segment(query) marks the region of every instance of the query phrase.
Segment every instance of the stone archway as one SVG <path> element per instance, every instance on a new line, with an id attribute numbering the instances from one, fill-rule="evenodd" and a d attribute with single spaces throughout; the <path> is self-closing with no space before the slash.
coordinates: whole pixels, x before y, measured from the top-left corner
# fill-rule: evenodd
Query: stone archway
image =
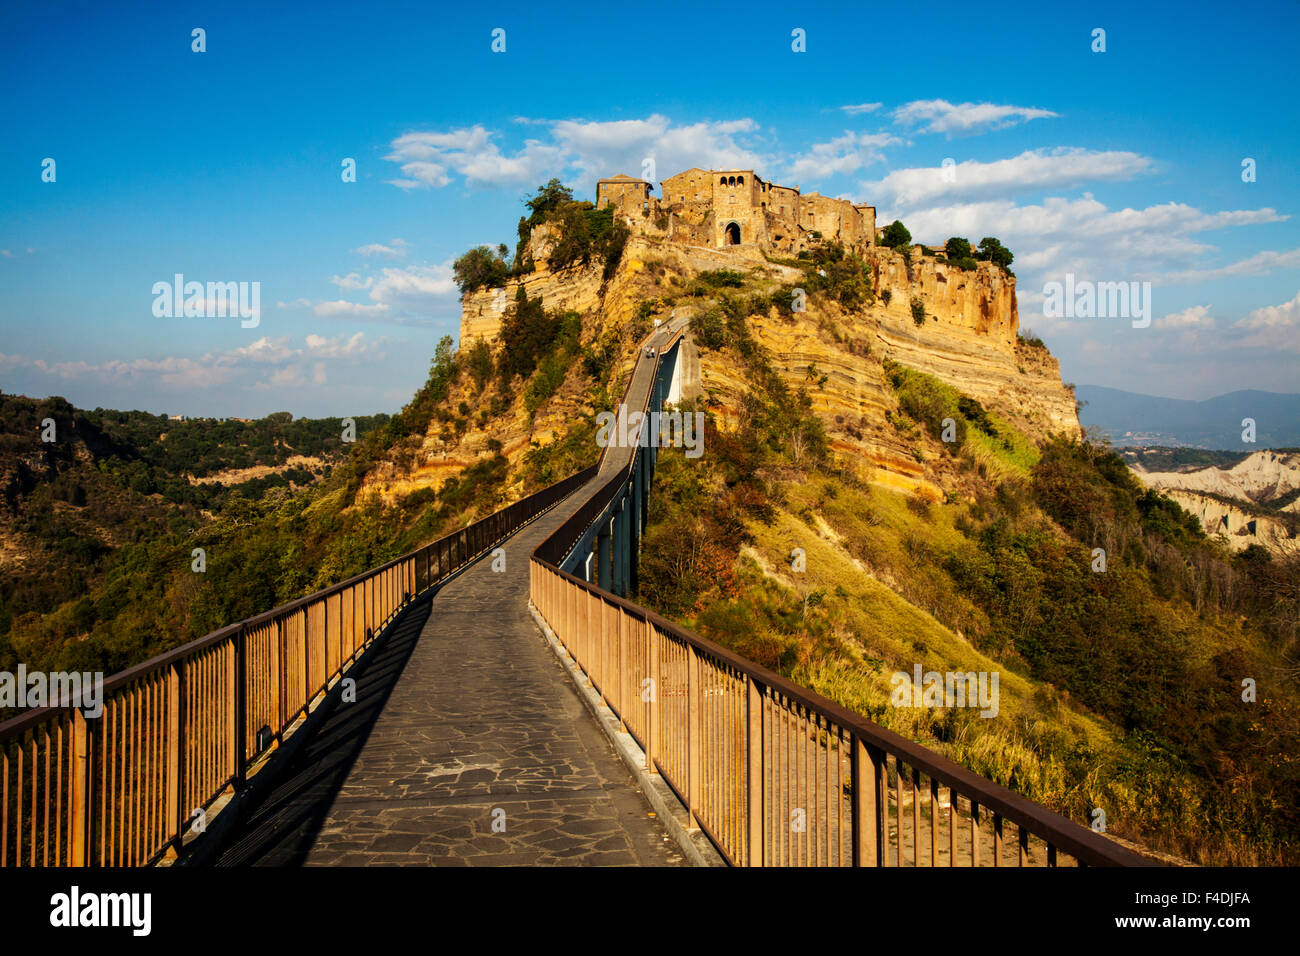
<path id="1" fill-rule="evenodd" d="M 741 232 L 739 224 L 735 222 L 731 222 L 724 228 L 725 245 L 739 245 L 741 242 Z"/>

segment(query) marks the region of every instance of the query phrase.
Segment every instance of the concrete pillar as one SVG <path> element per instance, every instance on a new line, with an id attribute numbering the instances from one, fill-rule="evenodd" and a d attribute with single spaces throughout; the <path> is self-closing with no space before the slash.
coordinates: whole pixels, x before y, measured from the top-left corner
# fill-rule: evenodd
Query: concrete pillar
<path id="1" fill-rule="evenodd" d="M 640 543 L 644 527 L 642 519 L 643 513 L 643 504 L 645 500 L 643 474 L 646 457 L 643 453 L 638 459 L 633 471 L 632 492 L 629 498 L 631 533 L 629 539 L 628 594 L 635 593 Z"/>
<path id="2" fill-rule="evenodd" d="M 597 541 L 597 585 L 604 590 L 609 590 L 611 585 L 610 574 L 611 545 L 612 521 L 606 527 L 606 529 L 598 534 Z"/>
<path id="3" fill-rule="evenodd" d="M 643 531 L 648 526 L 649 504 L 649 495 L 652 472 L 653 472 L 651 456 L 647 454 L 642 461 L 641 501 L 640 518 Z"/>
<path id="4" fill-rule="evenodd" d="M 631 470 L 631 489 L 633 544 L 633 551 L 636 551 L 643 528 L 642 515 L 643 483 L 643 474 L 646 457 L 643 453 L 638 455 Z"/>
<path id="5" fill-rule="evenodd" d="M 626 593 L 625 561 L 626 541 L 626 510 L 621 500 L 615 510 L 613 519 L 612 592 L 623 597 Z"/>

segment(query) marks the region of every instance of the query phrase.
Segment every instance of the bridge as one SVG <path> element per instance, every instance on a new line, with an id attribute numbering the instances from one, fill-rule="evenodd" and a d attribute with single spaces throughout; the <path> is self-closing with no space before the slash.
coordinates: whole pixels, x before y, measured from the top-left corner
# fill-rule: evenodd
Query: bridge
<path id="1" fill-rule="evenodd" d="M 105 680 L 103 714 L 91 720 L 69 705 L 35 709 L 0 725 L 0 866 L 694 864 L 749 866 L 1139 866 L 1151 861 L 633 603 L 639 543 L 645 527 L 659 447 L 653 443 L 605 447 L 598 463 L 385 565 L 177 648 Z M 639 352 L 622 404 L 646 415 L 680 398 L 682 322 L 655 329 Z"/>

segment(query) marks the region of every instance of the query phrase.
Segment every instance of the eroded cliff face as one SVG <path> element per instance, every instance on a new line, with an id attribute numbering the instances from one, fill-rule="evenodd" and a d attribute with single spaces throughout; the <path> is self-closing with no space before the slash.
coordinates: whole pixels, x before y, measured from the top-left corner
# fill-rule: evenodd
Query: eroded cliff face
<path id="1" fill-rule="evenodd" d="M 1214 467 L 1163 472 L 1148 472 L 1139 467 L 1132 469 L 1146 485 L 1163 492 L 1197 517 L 1208 535 L 1224 535 L 1233 550 L 1243 550 L 1251 544 L 1259 544 L 1276 553 L 1294 550 L 1299 546 L 1291 530 L 1300 511 L 1300 498 L 1276 507 L 1300 489 L 1300 453 L 1275 451 L 1266 449 L 1251 454 L 1230 468 Z"/>
<path id="2" fill-rule="evenodd" d="M 1198 518 L 1204 531 L 1211 536 L 1222 535 L 1234 551 L 1240 551 L 1252 544 L 1259 544 L 1276 554 L 1296 549 L 1296 541 L 1286 523 L 1280 518 L 1247 510 L 1243 507 L 1221 499 L 1193 491 L 1165 488 L 1164 493 Z"/>
<path id="3" fill-rule="evenodd" d="M 890 425 L 889 416 L 898 406 L 884 375 L 885 359 L 931 374 L 982 403 L 1038 442 L 1055 433 L 1078 438 L 1080 430 L 1073 393 L 1061 383 L 1058 361 L 1045 349 L 1019 341 L 1014 280 L 987 264 L 966 273 L 930 259 L 914 260 L 910 271 L 900 253 L 880 248 L 869 253 L 879 293 L 875 304 L 850 315 L 834 304 L 810 299 L 807 311 L 790 317 L 774 312 L 750 319 L 751 330 L 787 383 L 807 389 L 827 426 L 834 450 L 872 483 L 941 495 L 947 485 L 944 463 Z M 700 360 L 700 387 L 713 397 L 724 420 L 736 421 L 740 398 L 748 386 L 743 370 L 707 351 Z M 922 300 L 926 313 L 924 324 L 914 322 L 911 304 L 913 296 Z M 781 270 L 770 278 L 786 282 L 799 279 L 798 270 Z"/>
<path id="4" fill-rule="evenodd" d="M 866 252 L 878 295 L 874 305 L 848 314 L 834 303 L 810 296 L 807 310 L 790 316 L 773 309 L 748 319 L 753 337 L 768 351 L 773 366 L 792 387 L 805 387 L 826 424 L 834 450 L 872 482 L 904 490 L 944 491 L 943 463 L 896 430 L 888 419 L 898 406 L 884 376 L 886 359 L 929 373 L 980 401 L 1037 441 L 1054 432 L 1078 436 L 1079 426 L 1073 394 L 1061 384 L 1058 362 L 1045 350 L 1019 341 L 1014 279 L 987 263 L 969 272 L 916 255 L 909 265 L 899 253 L 883 248 Z M 535 270 L 501 291 L 483 290 L 464 297 L 461 327 L 462 350 L 481 337 L 500 350 L 498 335 L 504 309 L 512 306 L 518 284 L 549 309 L 575 310 L 583 316 L 582 344 L 589 347 L 632 325 L 643 302 L 656 299 L 654 317 L 691 316 L 711 303 L 686 293 L 700 272 L 724 269 L 745 273 L 747 286 L 759 292 L 800 283 L 806 275 L 800 268 L 644 235 L 630 238 L 617 271 L 606 282 L 600 262 L 552 272 L 546 261 L 548 237 L 542 233 L 534 237 Z M 408 461 L 389 461 L 373 470 L 365 485 L 388 498 L 439 484 L 489 453 L 489 441 L 498 440 L 514 474 L 530 447 L 543 446 L 562 437 L 574 421 L 592 413 L 590 385 L 578 362 L 555 395 L 531 416 L 521 402 L 522 383 L 516 383 L 514 401 L 502 415 L 481 416 L 485 398 L 464 375 L 453 388 L 449 403 L 469 405 L 468 426 L 459 436 L 436 421 Z M 725 352 L 701 350 L 689 339 L 683 349 L 685 396 L 702 395 L 725 428 L 737 422 L 741 398 L 751 385 L 744 370 Z M 629 337 L 617 362 L 618 389 L 636 354 Z M 918 326 L 911 311 L 914 296 L 925 305 L 925 321 Z"/>

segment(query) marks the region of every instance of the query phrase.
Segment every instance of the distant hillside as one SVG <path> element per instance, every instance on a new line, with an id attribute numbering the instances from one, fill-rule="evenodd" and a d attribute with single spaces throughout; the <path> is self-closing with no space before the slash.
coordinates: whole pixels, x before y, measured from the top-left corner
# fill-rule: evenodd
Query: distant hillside
<path id="1" fill-rule="evenodd" d="M 1079 385 L 1076 389 L 1076 398 L 1085 404 L 1080 412 L 1081 423 L 1086 427 L 1100 428 L 1116 446 L 1155 445 L 1246 451 L 1269 447 L 1294 446 L 1300 444 L 1300 395 L 1252 390 L 1241 390 L 1201 401 L 1171 399 L 1093 385 Z M 1242 441 L 1242 419 L 1253 418 L 1256 424 L 1256 442 L 1252 445 Z"/>
<path id="2" fill-rule="evenodd" d="M 207 545 L 206 532 L 223 521 L 246 526 L 256 508 L 274 509 L 298 492 L 317 487 L 355 447 L 342 441 L 342 419 L 295 419 L 287 411 L 250 421 L 206 419 L 179 421 L 141 411 L 83 410 L 58 397 L 38 399 L 0 393 L 0 670 L 21 659 L 34 666 L 63 660 L 74 647 L 87 660 L 119 667 L 138 661 L 158 635 L 131 632 L 141 619 L 122 617 L 123 610 L 139 608 L 150 594 L 158 607 L 174 613 L 180 603 L 162 592 L 162 583 L 176 567 L 188 567 L 192 546 Z M 388 415 L 356 417 L 357 442 L 388 423 Z M 179 640 L 192 635 L 170 619 L 159 630 Z M 106 633 L 116 625 L 121 634 L 110 640 Z"/>

